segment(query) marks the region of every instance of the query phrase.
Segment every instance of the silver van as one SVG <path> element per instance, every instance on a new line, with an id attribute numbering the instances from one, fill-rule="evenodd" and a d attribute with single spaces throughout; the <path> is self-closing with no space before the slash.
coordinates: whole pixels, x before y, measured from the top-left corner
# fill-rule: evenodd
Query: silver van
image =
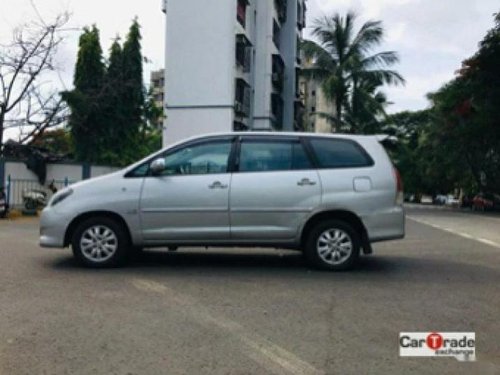
<path id="1" fill-rule="evenodd" d="M 399 174 L 392 164 L 377 136 L 325 135 L 301 133 L 251 133 L 245 132 L 210 135 L 186 140 L 163 150 L 121 171 L 75 184 L 55 194 L 43 211 L 40 224 L 40 246 L 45 247 L 71 247 L 75 257 L 84 265 L 94 267 L 108 267 L 123 264 L 131 253 L 145 247 L 214 246 L 267 247 L 301 250 L 310 264 L 323 269 L 344 270 L 354 266 L 361 251 L 366 254 L 372 253 L 371 242 L 404 238 L 404 217 L 402 184 Z"/>

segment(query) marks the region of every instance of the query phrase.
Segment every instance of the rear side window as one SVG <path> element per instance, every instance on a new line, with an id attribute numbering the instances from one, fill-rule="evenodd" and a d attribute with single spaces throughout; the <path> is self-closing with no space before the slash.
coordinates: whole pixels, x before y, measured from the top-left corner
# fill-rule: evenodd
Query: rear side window
<path id="1" fill-rule="evenodd" d="M 311 169 L 312 165 L 301 143 L 292 141 L 280 141 L 276 142 L 270 141 L 242 141 L 241 146 L 239 168 L 240 172 L 286 171 L 290 170 Z"/>
<path id="2" fill-rule="evenodd" d="M 310 143 L 316 156 L 320 168 L 337 168 L 360 167 L 365 167 L 374 165 L 373 161 L 363 148 L 354 141 L 338 139 L 310 139 Z"/>

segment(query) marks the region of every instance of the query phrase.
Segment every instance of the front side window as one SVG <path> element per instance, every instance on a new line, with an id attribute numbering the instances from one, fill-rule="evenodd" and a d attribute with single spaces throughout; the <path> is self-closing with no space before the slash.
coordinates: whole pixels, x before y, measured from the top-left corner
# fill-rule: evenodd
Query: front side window
<path id="1" fill-rule="evenodd" d="M 352 141 L 339 139 L 311 139 L 310 143 L 313 149 L 319 164 L 319 167 L 324 168 L 335 168 L 358 167 L 365 167 L 373 165 L 373 161 L 363 149 L 356 143 Z"/>
<path id="2" fill-rule="evenodd" d="M 230 140 L 225 140 L 187 146 L 170 153 L 165 156 L 165 170 L 160 174 L 164 176 L 179 175 L 192 175 L 211 174 L 226 173 L 228 169 L 229 158 L 231 152 L 232 144 Z"/>
<path id="3" fill-rule="evenodd" d="M 310 161 L 301 143 L 294 141 L 243 141 L 240 150 L 240 161 L 239 168 L 240 172 L 252 172 L 281 171 L 307 169 L 312 168 Z"/>

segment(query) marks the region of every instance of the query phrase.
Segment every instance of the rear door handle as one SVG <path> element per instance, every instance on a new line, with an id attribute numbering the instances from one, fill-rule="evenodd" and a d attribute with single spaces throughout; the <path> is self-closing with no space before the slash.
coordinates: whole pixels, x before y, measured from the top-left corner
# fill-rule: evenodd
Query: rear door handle
<path id="1" fill-rule="evenodd" d="M 209 189 L 224 189 L 228 188 L 228 185 L 224 184 L 223 185 L 220 181 L 216 181 L 207 187 L 209 187 Z"/>
<path id="2" fill-rule="evenodd" d="M 297 182 L 297 185 L 300 186 L 311 186 L 316 185 L 316 182 L 314 181 L 312 181 L 307 178 L 303 178 L 301 181 Z"/>

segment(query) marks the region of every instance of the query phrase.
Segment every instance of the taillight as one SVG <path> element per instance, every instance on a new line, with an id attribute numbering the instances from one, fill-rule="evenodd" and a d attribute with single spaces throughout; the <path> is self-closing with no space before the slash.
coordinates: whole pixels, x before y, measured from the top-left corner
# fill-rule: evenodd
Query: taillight
<path id="1" fill-rule="evenodd" d="M 393 171 L 395 179 L 396 185 L 396 192 L 395 203 L 399 205 L 402 205 L 404 201 L 403 182 L 400 174 L 396 167 L 393 167 Z"/>

